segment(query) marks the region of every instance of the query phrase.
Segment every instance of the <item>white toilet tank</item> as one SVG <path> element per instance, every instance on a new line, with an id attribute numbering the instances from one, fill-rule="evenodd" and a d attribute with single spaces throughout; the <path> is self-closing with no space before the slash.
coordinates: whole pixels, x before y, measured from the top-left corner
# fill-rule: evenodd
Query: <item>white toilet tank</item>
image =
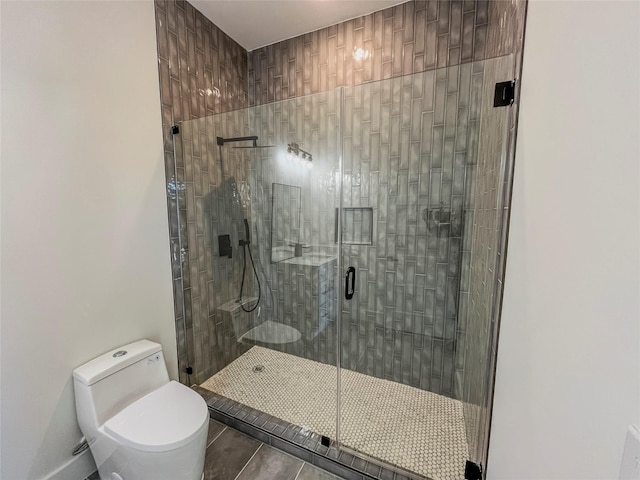
<path id="1" fill-rule="evenodd" d="M 167 383 L 169 380 L 161 345 L 147 340 L 141 340 L 107 352 L 73 371 L 78 421 L 82 430 L 89 440 L 96 430 L 107 420 L 130 404 Z"/>

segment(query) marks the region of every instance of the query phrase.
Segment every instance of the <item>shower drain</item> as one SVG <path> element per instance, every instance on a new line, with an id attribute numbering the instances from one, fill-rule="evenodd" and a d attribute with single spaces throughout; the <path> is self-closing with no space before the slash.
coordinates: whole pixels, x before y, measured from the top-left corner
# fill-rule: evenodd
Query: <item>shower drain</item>
<path id="1" fill-rule="evenodd" d="M 252 369 L 254 373 L 259 373 L 263 372 L 265 368 L 264 365 L 258 365 L 254 366 L 253 369 Z"/>

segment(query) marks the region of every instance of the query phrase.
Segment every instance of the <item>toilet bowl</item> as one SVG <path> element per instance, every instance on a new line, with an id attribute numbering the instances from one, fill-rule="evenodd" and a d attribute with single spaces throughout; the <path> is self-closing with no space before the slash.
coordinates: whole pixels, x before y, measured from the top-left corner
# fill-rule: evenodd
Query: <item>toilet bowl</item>
<path id="1" fill-rule="evenodd" d="M 73 372 L 77 415 L 80 428 L 88 442 L 102 480 L 201 480 L 203 473 L 209 414 L 206 404 L 200 395 L 180 383 L 169 380 L 161 345 L 145 340 L 141 340 L 110 351 L 79 367 Z"/>

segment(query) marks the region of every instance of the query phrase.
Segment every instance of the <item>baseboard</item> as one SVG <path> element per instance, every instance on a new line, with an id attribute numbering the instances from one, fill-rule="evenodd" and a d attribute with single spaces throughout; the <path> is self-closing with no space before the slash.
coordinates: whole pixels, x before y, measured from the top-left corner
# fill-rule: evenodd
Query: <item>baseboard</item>
<path id="1" fill-rule="evenodd" d="M 60 467 L 46 476 L 41 479 L 43 480 L 83 480 L 97 470 L 97 467 L 89 449 L 87 449 L 79 455 L 72 457 Z"/>

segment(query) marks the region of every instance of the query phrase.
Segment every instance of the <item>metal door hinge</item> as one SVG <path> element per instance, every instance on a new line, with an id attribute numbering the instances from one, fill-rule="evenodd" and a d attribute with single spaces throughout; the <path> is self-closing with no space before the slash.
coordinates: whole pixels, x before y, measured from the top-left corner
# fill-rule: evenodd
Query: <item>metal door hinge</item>
<path id="1" fill-rule="evenodd" d="M 473 462 L 467 460 L 465 466 L 465 472 L 464 476 L 465 480 L 482 480 L 482 466 Z"/>
<path id="2" fill-rule="evenodd" d="M 493 105 L 495 107 L 507 106 L 511 105 L 514 101 L 515 97 L 515 81 L 508 81 L 496 83 L 495 88 L 494 102 Z"/>

